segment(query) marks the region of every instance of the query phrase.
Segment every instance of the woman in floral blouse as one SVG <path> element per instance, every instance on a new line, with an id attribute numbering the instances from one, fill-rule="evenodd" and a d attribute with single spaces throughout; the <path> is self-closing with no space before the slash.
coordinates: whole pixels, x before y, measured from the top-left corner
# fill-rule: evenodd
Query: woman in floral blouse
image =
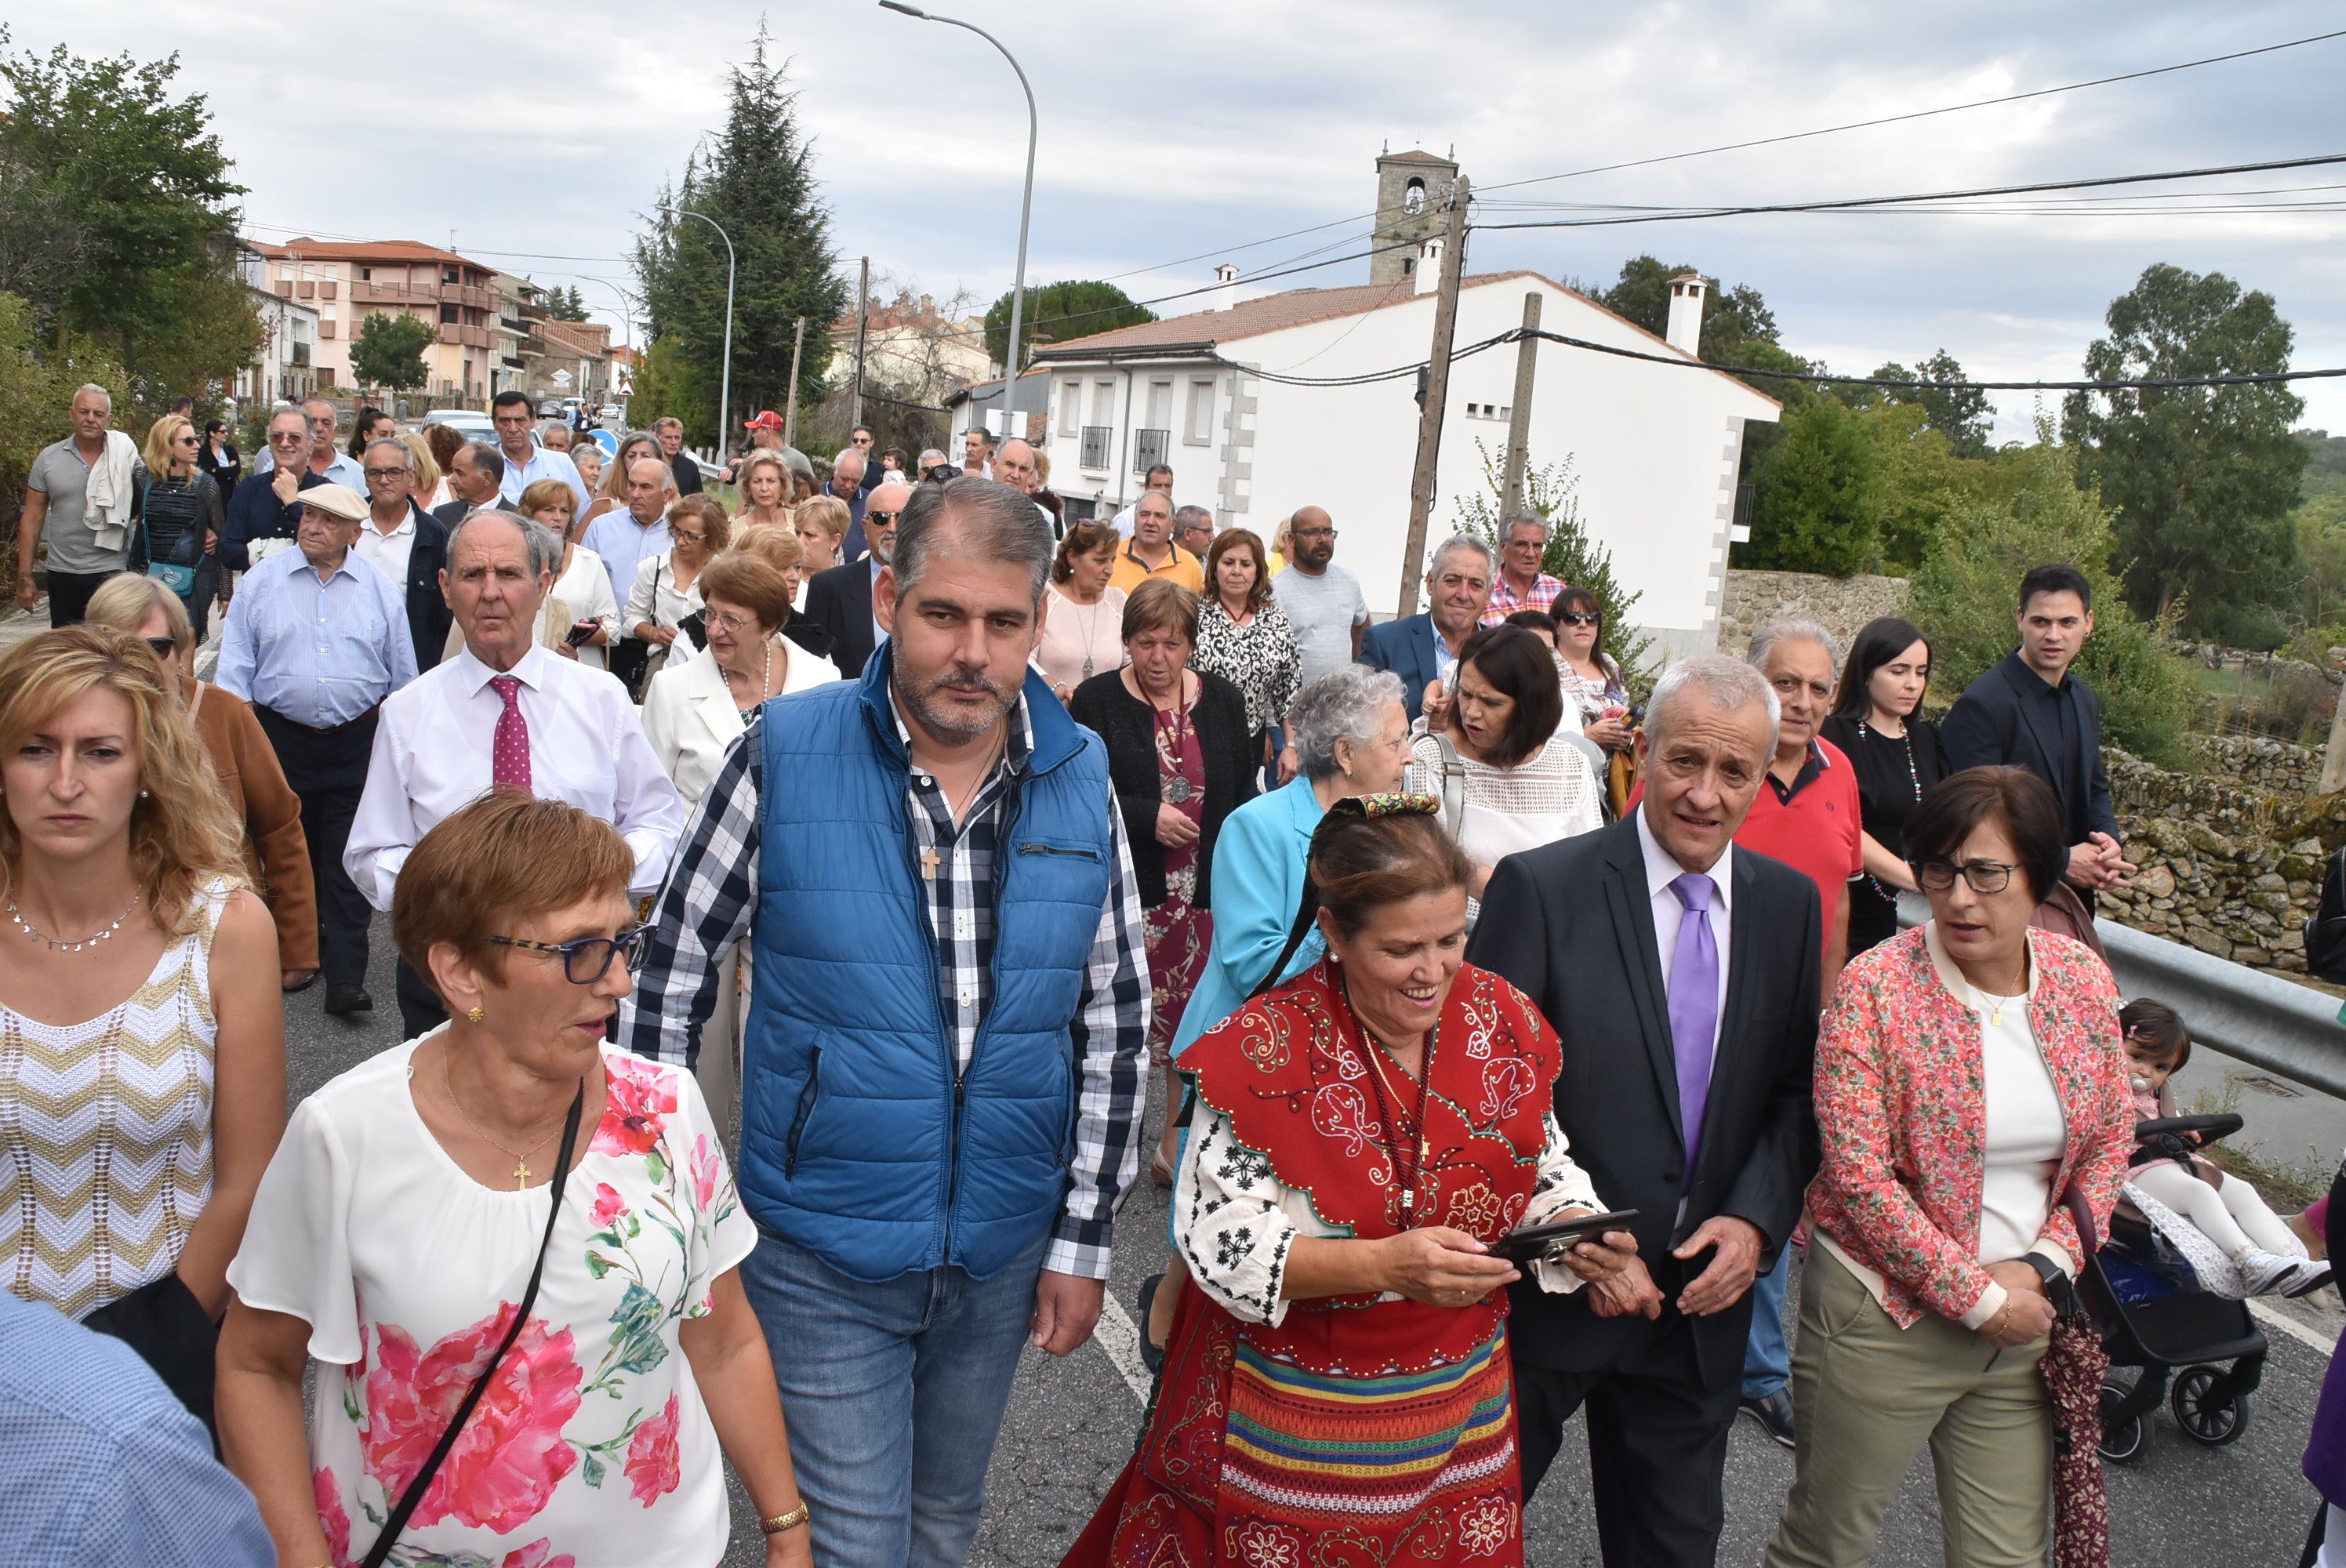
<path id="1" fill-rule="evenodd" d="M 2133 1145 L 2133 1116 L 2110 972 L 2080 942 L 2030 926 L 2030 915 L 2066 865 L 2060 810 L 2048 785 L 2017 768 L 1959 771 L 1927 793 L 1905 823 L 1904 848 L 1933 919 L 1852 959 L 1842 972 L 1816 1051 L 1815 1101 L 1824 1161 L 1808 1198 L 1812 1231 L 1792 1380 L 1799 1444 L 1795 1485 L 1765 1562 L 1772 1568 L 1870 1562 L 1883 1512 L 1925 1441 L 1933 1450 L 1948 1564 L 2045 1562 L 2053 1438 L 2040 1363 L 2055 1312 L 2049 1297 L 2084 1261 L 2064 1194 L 2074 1186 L 2103 1235 Z"/>
<path id="2" fill-rule="evenodd" d="M 1233 527 L 1219 534 L 1206 554 L 1205 572 L 1209 590 L 1200 610 L 1197 647 L 1190 664 L 1196 670 L 1223 677 L 1238 687 L 1245 697 L 1252 748 L 1260 762 L 1269 763 L 1268 728 L 1282 723 L 1300 687 L 1300 649 L 1292 626 L 1271 596 L 1270 575 L 1260 539 L 1250 530 Z"/>
<path id="3" fill-rule="evenodd" d="M 736 1276 L 756 1239 L 691 1074 L 607 1047 L 603 1036 L 639 951 L 625 890 L 634 855 L 613 829 L 568 805 L 507 791 L 460 810 L 424 837 L 405 866 L 393 911 L 393 940 L 448 1005 L 449 1023 L 345 1072 L 301 1105 L 261 1184 L 245 1244 L 228 1272 L 235 1294 L 221 1344 L 218 1398 L 225 1460 L 256 1494 L 283 1563 L 345 1565 L 363 1561 L 508 1329 L 544 1246 L 541 1286 L 521 1330 L 400 1534 L 389 1561 L 406 1568 L 593 1568 L 593 1564 L 707 1567 L 725 1555 L 730 1528 L 720 1445 L 762 1517 L 769 1565 L 812 1561 L 766 1342 Z M 577 1144 L 548 1241 L 547 1188 L 571 1107 L 579 1106 Z M 317 1361 L 315 1419 L 305 1438 L 301 1376 Z"/>

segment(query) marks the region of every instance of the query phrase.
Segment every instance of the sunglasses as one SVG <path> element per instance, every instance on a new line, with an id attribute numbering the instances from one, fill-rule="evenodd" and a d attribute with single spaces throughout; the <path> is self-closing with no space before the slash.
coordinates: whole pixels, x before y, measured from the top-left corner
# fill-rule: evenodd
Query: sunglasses
<path id="1" fill-rule="evenodd" d="M 669 532 L 672 539 L 699 544 L 706 543 L 709 535 L 704 532 L 688 532 L 671 526 Z"/>
<path id="2" fill-rule="evenodd" d="M 894 512 L 876 511 L 866 511 L 864 521 L 867 525 L 892 525 L 895 522 L 898 514 Z"/>
<path id="3" fill-rule="evenodd" d="M 1559 623 L 1581 626 L 1596 626 L 1601 624 L 1601 616 L 1593 612 L 1571 611 L 1556 612 L 1555 617 Z"/>
<path id="4" fill-rule="evenodd" d="M 159 660 L 168 660 L 177 655 L 178 648 L 176 639 L 168 636 L 141 638 Z"/>

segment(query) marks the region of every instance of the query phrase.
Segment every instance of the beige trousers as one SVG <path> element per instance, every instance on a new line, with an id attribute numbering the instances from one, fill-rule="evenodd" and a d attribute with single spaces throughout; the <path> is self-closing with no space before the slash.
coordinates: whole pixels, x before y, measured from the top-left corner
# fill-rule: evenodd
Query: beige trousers
<path id="1" fill-rule="evenodd" d="M 2038 1369 L 2047 1340 L 2001 1352 L 1983 1337 L 1932 1312 L 1902 1331 L 1847 1268 L 1820 1245 L 1808 1251 L 1791 1378 L 1796 1420 L 1796 1480 L 1764 1563 L 1770 1568 L 1862 1568 L 1871 1560 L 1884 1512 L 1925 1441 L 1933 1451 L 1948 1568 L 2040 1568 L 2047 1557 L 2051 1438 L 2048 1404 Z"/>

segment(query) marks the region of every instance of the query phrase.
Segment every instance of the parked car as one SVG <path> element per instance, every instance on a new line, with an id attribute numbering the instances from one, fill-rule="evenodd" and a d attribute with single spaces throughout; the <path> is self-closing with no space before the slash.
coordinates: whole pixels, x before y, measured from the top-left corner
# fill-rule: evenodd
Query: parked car
<path id="1" fill-rule="evenodd" d="M 421 424 L 441 423 L 455 430 L 468 441 L 494 443 L 496 439 L 496 433 L 489 415 L 479 411 L 464 409 L 434 409 L 426 412 Z"/>
<path id="2" fill-rule="evenodd" d="M 607 428 L 617 428 L 623 424 L 626 412 L 620 404 L 606 403 L 596 412 L 597 423 Z"/>

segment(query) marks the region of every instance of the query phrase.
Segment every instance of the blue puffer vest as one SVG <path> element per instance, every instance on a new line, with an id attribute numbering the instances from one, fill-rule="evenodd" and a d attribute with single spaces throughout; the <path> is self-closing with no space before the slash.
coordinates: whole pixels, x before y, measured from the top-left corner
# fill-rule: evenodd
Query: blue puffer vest
<path id="1" fill-rule="evenodd" d="M 986 1278 L 1055 1222 L 1066 1189 L 1077 1103 L 1070 1029 L 1109 886 L 1113 807 L 1104 745 L 1073 721 L 1037 675 L 1025 681 L 1034 746 L 1007 804 L 996 873 L 994 999 L 958 1083 L 939 995 L 937 954 L 907 815 L 908 759 L 890 705 L 891 648 L 882 646 L 861 678 L 772 700 L 764 712 L 759 901 L 753 932 L 754 976 L 747 1033 L 740 1187 L 751 1215 L 850 1277 L 873 1283 L 951 1263 Z"/>

